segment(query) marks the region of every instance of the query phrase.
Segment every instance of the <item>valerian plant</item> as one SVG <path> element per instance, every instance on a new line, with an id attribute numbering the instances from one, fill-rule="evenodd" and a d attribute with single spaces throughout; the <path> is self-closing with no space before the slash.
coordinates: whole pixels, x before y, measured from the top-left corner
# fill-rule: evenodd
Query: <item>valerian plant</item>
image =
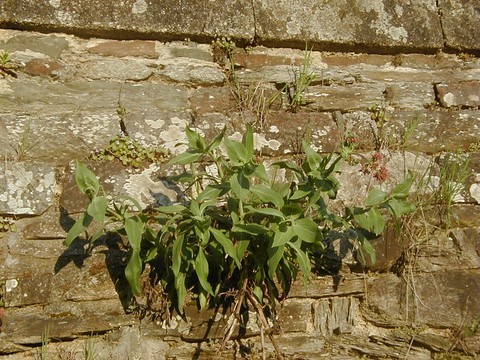
<path id="1" fill-rule="evenodd" d="M 188 295 L 196 298 L 200 309 L 224 301 L 231 295 L 234 300 L 234 313 L 238 315 L 242 307 L 249 303 L 254 307 L 265 329 L 269 326 L 263 313 L 264 306 L 274 309 L 276 302 L 285 298 L 298 274 L 307 283 L 312 271 L 313 258 L 325 249 L 325 240 L 333 231 L 349 233 L 363 255 L 375 260 L 375 253 L 367 238 L 381 234 L 384 228 L 386 213 L 396 218 L 413 210 L 413 205 L 407 201 L 412 181 L 411 176 L 388 193 L 375 189 L 371 190 L 362 207 L 351 207 L 341 216 L 329 209 L 329 199 L 335 198 L 340 185 L 335 177 L 342 159 L 341 155 L 331 154 L 323 158 L 304 141 L 303 148 L 305 159 L 301 165 L 287 161 L 279 161 L 272 166 L 284 170 L 286 176 L 281 179 L 270 176 L 263 164 L 257 160 L 254 151 L 253 130 L 248 124 L 241 142 L 225 137 L 225 129 L 208 144 L 198 132 L 187 128 L 188 150 L 170 160 L 168 165 L 183 166 L 184 172 L 174 178 L 185 190 L 185 202 L 169 206 L 159 206 L 148 212 L 142 211 L 136 200 L 125 197 L 108 201 L 94 173 L 81 163 L 77 162 L 76 179 L 78 187 L 91 200 L 86 210 L 69 231 L 66 240 L 68 246 L 95 222 L 104 225 L 110 221 L 118 224 L 118 231 L 128 239 L 128 253 L 125 274 L 134 297 L 141 294 L 140 276 L 149 262 L 162 262 L 160 281 L 173 304 L 181 315 Z M 231 327 L 225 334 L 224 345 L 233 331 Z M 97 239 L 102 233 L 97 231 L 90 239 Z M 278 354 L 279 350 L 271 336 Z"/>

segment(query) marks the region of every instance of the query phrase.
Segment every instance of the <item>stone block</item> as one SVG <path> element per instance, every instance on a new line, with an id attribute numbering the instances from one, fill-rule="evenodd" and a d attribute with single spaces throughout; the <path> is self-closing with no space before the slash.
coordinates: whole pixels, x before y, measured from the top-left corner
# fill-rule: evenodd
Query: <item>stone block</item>
<path id="1" fill-rule="evenodd" d="M 102 55 L 120 57 L 126 57 L 131 56 L 136 57 L 151 58 L 153 59 L 158 58 L 159 54 L 156 50 L 156 46 L 155 42 L 151 41 L 131 40 L 133 41 L 119 41 L 109 40 L 87 48 L 89 52 Z"/>
<path id="2" fill-rule="evenodd" d="M 433 87 L 427 83 L 396 83 L 398 84 L 387 85 L 385 92 L 385 99 L 392 107 L 399 109 L 424 109 L 436 104 L 435 93 Z"/>
<path id="3" fill-rule="evenodd" d="M 203 86 L 220 86 L 224 84 L 226 80 L 226 76 L 220 67 L 216 64 L 210 62 L 196 61 L 194 62 L 190 59 L 183 60 L 183 58 L 179 58 L 173 63 L 169 62 L 161 65 L 163 66 L 156 72 L 160 77 L 167 80 L 167 81 L 196 87 Z"/>
<path id="4" fill-rule="evenodd" d="M 478 2 L 473 1 L 451 0 L 439 0 L 438 5 L 441 15 L 442 27 L 446 42 L 446 46 L 460 50 L 479 50 L 480 44 L 480 33 L 479 12 Z"/>
<path id="5" fill-rule="evenodd" d="M 380 104 L 384 101 L 384 96 L 385 86 L 381 84 L 370 85 L 335 86 L 312 86 L 308 88 L 304 94 L 307 104 L 307 108 L 314 111 L 333 111 L 337 110 L 344 111 L 367 110 L 369 107 Z"/>
<path id="6" fill-rule="evenodd" d="M 336 296 L 342 296 L 353 295 L 360 296 L 364 294 L 365 290 L 365 280 L 363 276 L 355 274 L 345 275 L 319 277 L 312 277 L 309 282 L 305 287 L 300 279 L 293 284 L 288 298 L 312 298 L 312 299 Z"/>
<path id="7" fill-rule="evenodd" d="M 32 59 L 26 63 L 24 70 L 27 74 L 35 76 L 46 77 L 55 77 L 55 71 L 62 69 L 65 66 L 59 62 L 45 59 Z"/>
<path id="8" fill-rule="evenodd" d="M 196 114 L 201 115 L 211 113 L 227 113 L 235 107 L 235 103 L 232 97 L 231 89 L 224 87 L 218 88 L 199 88 L 194 90 L 190 98 L 191 108 Z"/>
<path id="9" fill-rule="evenodd" d="M 129 81 L 139 81 L 148 79 L 153 73 L 153 69 L 142 63 L 134 60 L 120 59 L 102 59 L 100 60 L 95 60 L 82 64 L 80 72 L 80 75 L 91 80 L 106 80 Z"/>
<path id="10" fill-rule="evenodd" d="M 18 52 L 30 51 L 42 54 L 54 59 L 58 59 L 62 53 L 68 49 L 69 47 L 68 41 L 62 36 L 34 34 L 29 34 L 21 34 L 13 36 L 4 42 L 0 42 L 0 47 L 5 50 L 11 53 L 12 52 L 20 51 Z M 0 25 L 4 19 L 2 15 L 6 13 L 0 11 Z M 6 4 L 0 4 L 0 10 L 4 6 Z"/>
<path id="11" fill-rule="evenodd" d="M 269 44 L 273 42 L 280 42 L 304 46 L 305 42 L 315 46 L 316 50 L 327 49 L 360 49 L 364 51 L 368 49 L 382 50 L 386 48 L 409 49 L 428 49 L 433 50 L 443 47 L 442 32 L 435 1 L 431 0 L 424 0 L 413 3 L 399 3 L 386 0 L 373 3 L 367 0 L 357 2 L 353 5 L 347 1 L 327 2 L 317 2 L 313 3 L 307 0 L 298 1 L 293 4 L 287 0 L 263 1 L 256 0 L 254 4 L 257 35 L 260 43 Z"/>
<path id="12" fill-rule="evenodd" d="M 480 291 L 480 278 L 477 270 L 444 270 L 431 273 L 415 273 L 412 279 L 403 279 L 391 274 L 386 275 L 368 280 L 368 299 L 363 307 L 363 313 L 367 320 L 379 326 L 398 327 L 414 322 L 417 326 L 424 325 L 436 328 L 458 328 L 472 321 L 477 317 L 480 310 L 480 300 L 477 295 Z M 414 281 L 414 287 L 408 285 L 405 281 Z"/>
<path id="13" fill-rule="evenodd" d="M 217 0 L 201 3 L 191 0 L 155 2 L 148 2 L 144 0 L 130 0 L 123 2 L 106 2 L 98 3 L 87 0 L 78 0 L 71 2 L 50 2 L 45 0 L 25 3 L 20 6 L 16 0 L 5 0 L 0 5 L 0 24 L 7 25 L 16 24 L 16 28 L 29 28 L 34 27 L 60 30 L 84 36 L 92 36 L 113 37 L 126 39 L 141 38 L 164 40 L 183 40 L 188 37 L 193 40 L 226 36 L 249 41 L 255 37 L 255 30 L 253 8 L 242 3 L 227 3 Z"/>
<path id="14" fill-rule="evenodd" d="M 278 314 L 279 320 L 279 325 L 283 333 L 299 332 L 302 333 L 309 333 L 312 328 L 312 301 L 303 299 L 302 300 L 296 299 L 286 299 L 283 303 L 281 309 Z"/>
<path id="15" fill-rule="evenodd" d="M 480 81 L 468 81 L 470 82 L 465 82 L 453 84 L 436 84 L 435 87 L 436 92 L 441 105 L 448 108 L 453 107 L 480 107 Z"/>
<path id="16" fill-rule="evenodd" d="M 28 162 L 1 162 L 0 167 L 0 213 L 16 215 L 39 215 L 45 211 L 54 204 L 57 184 L 55 173 L 55 168 L 50 165 Z"/>
<path id="17" fill-rule="evenodd" d="M 354 321 L 356 315 L 355 311 L 356 307 L 355 300 L 351 297 L 332 297 L 334 298 L 317 300 L 312 304 L 313 322 L 314 329 L 323 336 L 332 335 L 338 335 L 352 332 Z"/>

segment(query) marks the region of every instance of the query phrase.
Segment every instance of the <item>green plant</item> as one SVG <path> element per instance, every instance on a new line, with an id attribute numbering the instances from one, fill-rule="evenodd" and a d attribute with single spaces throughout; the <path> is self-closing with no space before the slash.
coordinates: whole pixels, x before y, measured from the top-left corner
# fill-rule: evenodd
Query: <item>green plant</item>
<path id="1" fill-rule="evenodd" d="M 238 320 L 241 309 L 250 304 L 257 314 L 265 331 L 270 328 L 264 313 L 265 305 L 274 310 L 277 301 L 285 298 L 298 274 L 307 282 L 311 273 L 313 260 L 321 255 L 324 248 L 324 240 L 332 231 L 345 233 L 357 247 L 362 258 L 369 256 L 375 262 L 375 253 L 368 239 L 379 235 L 383 230 L 387 213 L 396 218 L 413 210 L 413 205 L 406 200 L 412 183 L 412 177 L 407 178 L 388 193 L 373 188 L 362 206 L 349 207 L 342 217 L 329 209 L 329 198 L 335 198 L 339 185 L 335 177 L 342 157 L 334 154 L 322 158 L 304 141 L 303 148 L 306 157 L 301 165 L 286 161 L 279 161 L 273 165 L 289 174 L 285 180 L 269 176 L 263 164 L 256 161 L 254 150 L 252 126 L 248 125 L 241 142 L 225 138 L 225 129 L 208 144 L 199 133 L 187 128 L 189 150 L 170 160 L 168 164 L 185 166 L 184 172 L 174 179 L 183 186 L 188 201 L 170 206 L 161 206 L 144 213 L 134 199 L 123 197 L 109 202 L 94 173 L 81 163 L 77 162 L 76 181 L 79 188 L 90 200 L 87 209 L 68 232 L 65 242 L 69 247 L 75 239 L 90 228 L 93 221 L 103 225 L 109 222 L 117 223 L 117 233 L 126 236 L 128 252 L 125 274 L 134 297 L 141 294 L 140 276 L 148 263 L 179 313 L 183 314 L 183 308 L 189 294 L 196 299 L 201 309 L 219 302 L 234 303 L 233 312 Z M 236 319 L 225 334 L 224 345 L 232 334 Z M 266 331 L 279 355 L 279 350 L 271 331 Z M 89 241 L 100 237 L 102 232 L 96 232 Z M 226 157 L 220 150 L 224 146 Z"/>
<path id="2" fill-rule="evenodd" d="M 306 105 L 308 100 L 304 97 L 304 93 L 312 82 L 316 80 L 317 76 L 313 70 L 311 70 L 311 65 L 312 47 L 309 51 L 307 46 L 306 47 L 302 64 L 298 69 L 294 71 L 293 78 L 294 76 L 293 82 L 285 85 L 284 89 L 282 91 L 287 95 L 289 102 L 289 110 L 296 112 L 300 106 Z"/>
<path id="3" fill-rule="evenodd" d="M 469 159 L 467 154 L 457 153 L 449 153 L 451 154 L 446 154 L 440 159 L 438 180 L 438 184 L 434 191 L 434 199 L 435 203 L 443 207 L 443 220 L 447 229 L 449 229 L 451 224 L 452 206 L 464 188 L 465 181 L 470 176 L 471 172 L 469 164 Z"/>
<path id="4" fill-rule="evenodd" d="M 51 355 L 49 348 L 50 339 L 49 338 L 49 326 L 47 325 L 41 337 L 41 347 L 40 352 L 38 355 L 38 359 L 41 360 L 47 360 L 52 358 Z"/>
<path id="5" fill-rule="evenodd" d="M 84 360 L 94 360 L 98 359 L 98 354 L 93 337 L 87 337 L 89 338 L 85 341 L 84 350 L 84 357 L 83 355 Z"/>
<path id="6" fill-rule="evenodd" d="M 96 161 L 105 160 L 111 161 L 115 159 L 119 160 L 124 166 L 140 167 L 144 162 L 153 163 L 160 163 L 165 161 L 169 154 L 167 150 L 162 147 L 146 147 L 142 145 L 137 141 L 128 136 L 122 135 L 117 135 L 112 139 L 107 147 L 100 151 L 95 151 L 90 157 L 91 159 Z"/>
<path id="7" fill-rule="evenodd" d="M 12 61 L 9 52 L 5 51 L 6 50 L 1 50 L 0 53 L 0 73 L 4 78 L 5 76 L 9 75 L 16 78 L 17 74 L 11 69 L 11 65 Z"/>
<path id="8" fill-rule="evenodd" d="M 31 127 L 32 123 L 32 119 L 28 119 L 23 129 L 21 137 L 18 142 L 17 146 L 14 149 L 16 156 L 16 161 L 24 161 L 27 155 L 37 144 L 37 142 L 31 142 L 31 135 L 32 131 Z"/>
<path id="9" fill-rule="evenodd" d="M 11 231 L 17 231 L 15 223 L 15 220 L 12 218 L 1 216 L 0 217 L 0 239 L 5 236 L 6 232 Z"/>

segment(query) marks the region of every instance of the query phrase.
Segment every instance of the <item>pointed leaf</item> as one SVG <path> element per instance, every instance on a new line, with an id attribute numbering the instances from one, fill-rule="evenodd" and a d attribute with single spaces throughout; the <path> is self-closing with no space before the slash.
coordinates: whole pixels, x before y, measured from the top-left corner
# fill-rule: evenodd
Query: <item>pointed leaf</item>
<path id="1" fill-rule="evenodd" d="M 228 255 L 234 260 L 236 264 L 239 269 L 241 268 L 241 264 L 237 256 L 237 253 L 234 246 L 233 245 L 232 240 L 225 236 L 223 232 L 217 229 L 210 227 L 209 231 L 213 235 L 216 240 L 223 248 L 225 252 Z"/>
<path id="2" fill-rule="evenodd" d="M 394 198 L 399 199 L 405 198 L 408 197 L 411 188 L 413 183 L 413 176 L 409 175 L 403 182 L 399 184 L 394 187 L 391 193 Z"/>
<path id="3" fill-rule="evenodd" d="M 91 198 L 97 195 L 100 187 L 99 182 L 94 172 L 87 168 L 86 165 L 79 161 L 76 161 L 76 170 L 75 177 L 76 183 L 80 191 L 85 194 Z"/>
<path id="4" fill-rule="evenodd" d="M 359 225 L 361 227 L 366 230 L 374 233 L 378 235 L 382 232 L 385 224 L 385 220 L 377 208 L 372 208 L 367 211 L 363 209 L 356 208 L 353 213 L 354 219 Z"/>
<path id="5" fill-rule="evenodd" d="M 279 209 L 283 207 L 284 203 L 283 198 L 275 191 L 269 187 L 265 185 L 261 184 L 256 184 L 258 185 L 253 185 L 250 190 L 253 193 L 261 200 L 264 202 L 273 204 Z"/>
<path id="6" fill-rule="evenodd" d="M 244 145 L 244 144 L 241 143 L 237 141 L 231 140 L 229 138 L 225 138 L 224 141 L 225 146 L 228 158 L 234 165 L 240 165 L 244 164 L 248 162 L 247 157 L 247 151 Z"/>
<path id="7" fill-rule="evenodd" d="M 252 235 L 260 235 L 265 233 L 269 230 L 264 226 L 252 223 L 253 224 L 238 224 L 232 227 L 232 231 L 239 233 L 244 233 Z"/>
<path id="8" fill-rule="evenodd" d="M 249 194 L 249 190 L 250 186 L 248 178 L 241 172 L 237 173 L 234 173 L 231 177 L 229 182 L 233 193 L 242 201 L 243 201 L 247 198 Z"/>
<path id="9" fill-rule="evenodd" d="M 106 197 L 104 196 L 97 196 L 99 197 L 94 197 L 88 206 L 86 211 L 89 215 L 93 217 L 94 220 L 101 224 L 103 224 L 104 221 L 108 203 Z"/>
<path id="10" fill-rule="evenodd" d="M 140 278 L 142 271 L 143 264 L 140 257 L 140 253 L 139 249 L 132 248 L 129 253 L 128 263 L 125 269 L 125 275 L 128 282 L 132 291 L 133 295 L 138 296 L 141 294 L 140 283 Z"/>
<path id="11" fill-rule="evenodd" d="M 185 206 L 178 204 L 177 205 L 165 206 L 160 206 L 156 208 L 154 208 L 160 212 L 167 214 L 174 214 L 182 212 L 186 210 L 187 209 Z"/>
<path id="12" fill-rule="evenodd" d="M 377 205 L 381 203 L 385 200 L 387 194 L 384 192 L 376 188 L 372 188 L 369 192 L 367 197 L 364 203 L 366 207 L 367 206 L 372 206 Z"/>
<path id="13" fill-rule="evenodd" d="M 280 211 L 276 209 L 270 208 L 255 208 L 251 206 L 246 206 L 245 208 L 248 212 L 253 213 L 278 217 L 284 219 L 284 214 Z"/>
<path id="14" fill-rule="evenodd" d="M 268 271 L 269 277 L 273 279 L 278 265 L 282 258 L 284 253 L 285 248 L 285 244 L 280 246 L 273 246 L 268 249 L 268 258 L 267 262 L 268 266 Z"/>
<path id="15" fill-rule="evenodd" d="M 144 225 L 144 224 L 138 216 L 133 216 L 126 219 L 125 222 L 125 230 L 127 234 L 128 240 L 132 248 L 139 251 L 141 247 L 141 243 Z"/>
<path id="16" fill-rule="evenodd" d="M 246 126 L 246 130 L 243 136 L 242 141 L 243 145 L 245 146 L 246 152 L 246 162 L 247 162 L 251 161 L 254 155 L 254 143 L 253 130 L 251 125 L 247 124 Z"/>
<path id="17" fill-rule="evenodd" d="M 93 219 L 88 213 L 84 213 L 75 223 L 70 229 L 68 232 L 65 240 L 64 243 L 67 247 L 70 246 L 73 241 L 81 234 L 86 230 L 91 223 Z"/>
<path id="18" fill-rule="evenodd" d="M 203 248 L 199 246 L 197 256 L 195 260 L 195 270 L 201 286 L 208 294 L 213 295 L 213 291 L 209 282 L 208 281 L 209 269 L 209 265 Z"/>
<path id="19" fill-rule="evenodd" d="M 318 232 L 319 232 L 317 224 L 313 220 L 305 218 L 300 219 L 296 220 L 292 223 L 293 232 L 298 236 L 299 240 L 306 242 L 311 243 L 315 242 Z"/>
<path id="20" fill-rule="evenodd" d="M 275 247 L 282 246 L 291 240 L 295 237 L 295 233 L 292 227 L 288 226 L 280 226 L 280 228 L 276 233 L 275 231 L 274 240 L 272 246 Z"/>
<path id="21" fill-rule="evenodd" d="M 297 242 L 289 242 L 287 243 L 289 247 L 290 247 L 295 251 L 297 255 L 296 259 L 300 268 L 300 269 L 304 276 L 304 279 L 308 279 L 309 276 L 311 272 L 311 264 L 307 253 L 302 250 L 300 246 L 301 242 L 299 241 L 295 241 Z"/>
<path id="22" fill-rule="evenodd" d="M 186 165 L 197 161 L 204 154 L 200 151 L 196 150 L 190 150 L 186 152 L 178 155 L 173 158 L 169 161 L 168 160 L 167 167 L 168 165 L 177 164 Z"/>
<path id="23" fill-rule="evenodd" d="M 387 204 L 392 215 L 398 218 L 406 214 L 413 212 L 416 208 L 415 204 L 404 200 L 399 200 L 395 198 L 392 198 Z"/>

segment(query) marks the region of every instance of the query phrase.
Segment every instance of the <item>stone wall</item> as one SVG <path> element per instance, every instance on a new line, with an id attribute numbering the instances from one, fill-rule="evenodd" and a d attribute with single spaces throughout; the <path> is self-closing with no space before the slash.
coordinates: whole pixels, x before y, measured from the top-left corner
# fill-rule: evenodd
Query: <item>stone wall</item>
<path id="1" fill-rule="evenodd" d="M 231 136 L 239 137 L 248 121 L 255 124 L 255 145 L 266 164 L 277 158 L 294 156 L 305 136 L 319 152 L 339 151 L 349 135 L 357 138 L 355 161 L 343 166 L 339 198 L 344 204 L 362 200 L 371 185 L 389 189 L 411 169 L 420 179 L 427 169 L 435 170 L 424 187 L 435 187 L 448 154 L 469 158 L 468 175 L 453 205 L 448 229 L 439 215 L 446 209 L 432 206 L 420 214 L 400 239 L 392 230 L 374 242 L 378 256 L 377 264 L 361 269 L 352 253 L 343 254 L 339 272 L 328 276 L 314 276 L 306 288 L 299 281 L 281 306 L 275 326 L 277 339 L 287 358 L 386 359 L 477 358 L 479 353 L 480 291 L 480 80 L 478 2 L 454 0 L 396 2 L 387 0 L 350 2 L 274 1 L 219 2 L 87 1 L 2 1 L 0 5 L 0 49 L 11 53 L 11 68 L 0 75 L 0 146 L 3 158 L 0 167 L 0 266 L 1 302 L 0 352 L 5 359 L 35 358 L 41 351 L 42 336 L 48 327 L 51 356 L 61 359 L 82 359 L 85 343 L 92 342 L 101 359 L 171 359 L 214 358 L 229 316 L 197 311 L 193 303 L 187 309 L 187 322 L 175 316 L 169 321 L 140 316 L 125 306 L 124 252 L 104 242 L 87 257 L 81 244 L 68 250 L 62 245 L 67 230 L 86 203 L 74 187 L 74 159 L 85 160 L 122 131 L 146 146 L 163 146 L 178 154 L 186 125 L 193 126 L 210 138 L 226 125 Z M 111 161 L 89 161 L 107 190 L 115 193 L 127 193 L 148 205 L 176 195 L 160 176 L 170 171 L 161 165 L 148 165 L 136 170 Z M 310 70 L 317 75 L 304 94 L 308 103 L 292 113 L 279 98 L 266 110 L 258 100 L 272 97 L 286 84 L 291 84 L 304 59 L 305 43 L 312 47 Z M 238 332 L 222 357 L 261 358 L 262 340 L 253 313 L 247 327 Z M 251 103 L 240 108 L 228 79 L 228 63 L 211 41 L 227 35 L 239 45 L 234 52 L 236 75 Z M 376 149 L 381 152 L 389 175 L 384 183 L 361 171 Z M 270 342 L 265 341 L 267 353 L 274 353 Z M 152 298 L 149 308 L 162 307 Z"/>

